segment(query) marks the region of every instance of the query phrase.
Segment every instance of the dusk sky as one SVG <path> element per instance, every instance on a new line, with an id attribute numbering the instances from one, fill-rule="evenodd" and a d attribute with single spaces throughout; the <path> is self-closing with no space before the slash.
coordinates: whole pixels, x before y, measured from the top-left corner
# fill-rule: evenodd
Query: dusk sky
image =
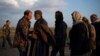
<path id="1" fill-rule="evenodd" d="M 62 11 L 64 17 L 64 21 L 68 24 L 69 27 L 72 26 L 72 20 L 71 13 L 74 11 L 78 11 L 80 12 L 82 16 L 86 16 L 89 20 L 91 14 L 95 14 L 94 13 L 98 15 L 99 19 L 100 17 L 100 10 L 99 12 L 100 8 L 100 0 L 0 0 L 0 26 L 2 26 L 8 18 L 11 22 L 11 26 L 16 27 L 16 25 L 18 21 L 23 15 L 24 11 L 28 9 L 32 11 L 33 12 L 33 16 L 34 14 L 35 9 L 36 10 L 41 10 L 43 13 L 43 18 L 47 21 L 49 26 L 52 27 L 54 27 L 55 23 L 55 11 L 60 10 L 58 11 Z M 34 21 L 34 16 L 33 17 L 31 21 L 32 22 L 31 26 L 33 27 L 35 20 Z"/>

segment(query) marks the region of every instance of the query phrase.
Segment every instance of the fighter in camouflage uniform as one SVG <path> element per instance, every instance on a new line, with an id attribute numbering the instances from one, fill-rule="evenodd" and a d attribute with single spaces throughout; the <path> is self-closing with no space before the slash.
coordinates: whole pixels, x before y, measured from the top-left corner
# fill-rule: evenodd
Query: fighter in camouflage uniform
<path id="1" fill-rule="evenodd" d="M 10 26 L 10 22 L 11 21 L 7 20 L 5 25 L 3 27 L 2 32 L 3 38 L 2 47 L 6 47 L 5 46 L 7 40 L 9 44 L 11 47 L 12 45 L 10 37 L 10 28 L 9 24 Z"/>
<path id="2" fill-rule="evenodd" d="M 26 10 L 24 13 L 24 15 L 19 21 L 17 25 L 14 39 L 13 43 L 14 47 L 17 47 L 20 53 L 20 56 L 27 56 L 28 46 L 28 37 L 30 25 L 30 21 L 28 20 L 32 19 L 32 12 L 30 10 Z"/>

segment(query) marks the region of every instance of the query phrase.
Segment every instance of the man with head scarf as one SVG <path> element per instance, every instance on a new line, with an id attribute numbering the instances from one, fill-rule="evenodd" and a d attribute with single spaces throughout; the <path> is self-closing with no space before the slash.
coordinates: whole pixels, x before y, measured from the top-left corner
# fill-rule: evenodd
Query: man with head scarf
<path id="1" fill-rule="evenodd" d="M 33 31 L 37 36 L 37 38 L 35 42 L 36 46 L 35 44 L 36 48 L 34 49 L 36 49 L 35 56 L 49 56 L 49 46 L 53 44 L 54 46 L 54 38 L 53 34 L 46 21 L 45 20 L 44 18 L 43 20 L 42 13 L 40 10 L 36 10 L 34 13 L 35 20 L 36 20 Z"/>
<path id="2" fill-rule="evenodd" d="M 51 56 L 56 56 L 59 51 L 60 55 L 61 56 L 65 56 L 64 53 L 65 48 L 64 50 L 65 46 L 65 44 L 67 36 L 67 25 L 63 20 L 63 15 L 61 11 L 56 11 L 55 16 L 56 21 L 55 22 L 55 37 L 56 43 L 53 47 L 52 49 Z"/>
<path id="3" fill-rule="evenodd" d="M 95 28 L 96 32 L 96 50 L 94 50 L 94 54 L 92 55 L 96 56 L 100 56 L 100 20 L 96 14 L 92 14 L 90 17 L 92 24 Z M 97 51 L 97 55 L 96 53 Z"/>
<path id="4" fill-rule="evenodd" d="M 69 35 L 70 41 L 71 55 L 72 56 L 88 56 L 90 55 L 89 51 L 90 52 L 89 42 L 88 37 L 88 32 L 87 28 L 85 24 L 82 20 L 82 16 L 81 15 L 78 11 L 74 11 L 72 14 L 73 24 L 72 29 L 70 31 Z"/>

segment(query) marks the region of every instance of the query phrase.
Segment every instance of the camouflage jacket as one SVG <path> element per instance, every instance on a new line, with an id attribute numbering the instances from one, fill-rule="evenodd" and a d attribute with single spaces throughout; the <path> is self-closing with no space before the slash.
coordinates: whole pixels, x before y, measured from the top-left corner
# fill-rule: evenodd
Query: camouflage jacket
<path id="1" fill-rule="evenodd" d="M 11 35 L 10 34 L 10 29 L 9 25 L 5 24 L 3 27 L 2 31 L 3 37 Z"/>
<path id="2" fill-rule="evenodd" d="M 30 26 L 30 21 L 25 18 L 24 16 L 22 19 L 20 19 L 17 25 L 14 39 L 13 44 L 14 46 L 22 49 L 22 51 L 25 51 L 28 43 L 27 44 L 28 39 L 28 35 Z"/>

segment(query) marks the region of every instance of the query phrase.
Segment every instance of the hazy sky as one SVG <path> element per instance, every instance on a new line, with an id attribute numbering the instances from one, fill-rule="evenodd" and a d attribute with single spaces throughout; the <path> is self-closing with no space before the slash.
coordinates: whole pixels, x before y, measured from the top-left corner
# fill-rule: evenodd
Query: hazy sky
<path id="1" fill-rule="evenodd" d="M 0 0 L 0 26 L 2 26 L 8 18 L 11 22 L 11 26 L 17 27 L 16 26 L 16 25 L 18 21 L 23 15 L 24 11 L 28 9 L 32 10 L 33 14 L 34 14 L 34 11 L 37 10 L 37 9 L 42 11 L 43 12 L 43 16 L 46 21 L 47 21 L 49 26 L 52 27 L 54 27 L 55 23 L 55 11 L 59 10 L 62 11 L 62 12 L 64 16 L 64 21 L 69 25 L 67 26 L 72 26 L 72 22 L 71 13 L 74 11 L 79 11 L 82 15 L 87 17 L 89 20 L 90 15 L 94 13 L 98 15 L 100 18 L 100 10 L 99 12 L 100 8 L 100 0 Z M 34 19 L 34 15 L 32 19 L 31 22 L 33 23 L 31 24 L 33 28 L 33 26 L 35 21 Z"/>

